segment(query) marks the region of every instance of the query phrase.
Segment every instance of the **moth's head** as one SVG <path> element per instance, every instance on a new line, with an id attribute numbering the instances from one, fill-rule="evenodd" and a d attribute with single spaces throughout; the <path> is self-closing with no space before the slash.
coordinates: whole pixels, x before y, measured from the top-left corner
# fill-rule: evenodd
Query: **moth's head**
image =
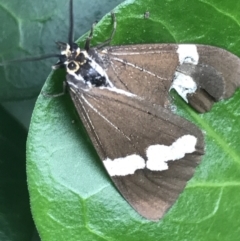
<path id="1" fill-rule="evenodd" d="M 54 69 L 62 68 L 66 68 L 67 73 L 71 74 L 75 74 L 81 67 L 83 65 L 87 62 L 89 56 L 85 50 L 82 51 L 76 43 L 73 43 L 71 47 L 68 43 L 58 42 L 56 42 L 61 51 L 61 56 L 60 54 L 58 62 L 54 65 L 51 67 Z"/>

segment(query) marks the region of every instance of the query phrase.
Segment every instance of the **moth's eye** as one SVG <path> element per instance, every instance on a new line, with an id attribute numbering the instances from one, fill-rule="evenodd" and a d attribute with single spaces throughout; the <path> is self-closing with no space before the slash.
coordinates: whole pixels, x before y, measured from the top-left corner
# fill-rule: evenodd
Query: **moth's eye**
<path id="1" fill-rule="evenodd" d="M 79 69 L 79 65 L 72 61 L 70 63 L 69 62 L 67 66 L 68 70 L 73 71 L 77 71 Z"/>

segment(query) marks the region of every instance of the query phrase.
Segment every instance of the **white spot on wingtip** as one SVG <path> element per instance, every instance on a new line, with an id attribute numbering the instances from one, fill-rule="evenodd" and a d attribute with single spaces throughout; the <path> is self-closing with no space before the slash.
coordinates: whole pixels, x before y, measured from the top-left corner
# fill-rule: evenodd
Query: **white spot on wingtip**
<path id="1" fill-rule="evenodd" d="M 197 142 L 197 138 L 195 136 L 189 135 L 184 135 L 175 141 L 172 145 L 168 146 L 162 145 L 155 145 L 149 146 L 149 147 L 146 152 L 147 158 L 148 158 L 146 166 L 149 169 L 153 171 L 160 171 L 167 170 L 168 166 L 167 162 L 169 161 L 173 161 L 181 159 L 186 155 L 184 154 L 192 153 L 195 151 L 195 147 Z"/>
<path id="2" fill-rule="evenodd" d="M 108 172 L 110 176 L 123 176 L 131 174 L 134 174 L 135 171 L 139 169 L 144 169 L 145 167 L 145 162 L 143 158 L 138 155 L 134 154 L 123 158 L 119 158 L 112 160 L 108 158 L 103 161 L 103 163 Z"/>
<path id="3" fill-rule="evenodd" d="M 190 135 L 185 135 L 177 139 L 171 146 L 161 145 L 152 145 L 147 148 L 146 153 L 147 159 L 147 163 L 140 155 L 134 154 L 124 157 L 117 158 L 113 160 L 108 158 L 103 161 L 103 163 L 110 176 L 124 176 L 134 174 L 136 170 L 147 168 L 153 171 L 160 171 L 167 170 L 168 166 L 167 161 L 173 161 L 181 159 L 186 155 L 184 154 L 192 153 L 196 150 L 195 148 L 197 141 L 197 137 Z"/>
<path id="4" fill-rule="evenodd" d="M 176 70 L 174 77 L 174 79 L 170 88 L 169 91 L 172 89 L 175 89 L 180 96 L 188 103 L 187 95 L 193 93 L 195 93 L 197 89 L 197 85 L 192 78 L 192 77 L 189 76 L 184 74 L 177 71 Z"/>
<path id="5" fill-rule="evenodd" d="M 179 58 L 179 63 L 181 64 L 186 63 L 190 63 L 196 65 L 197 65 L 199 60 L 199 55 L 197 50 L 197 46 L 193 44 L 180 44 L 182 45 L 178 45 L 178 49 L 177 51 Z"/>

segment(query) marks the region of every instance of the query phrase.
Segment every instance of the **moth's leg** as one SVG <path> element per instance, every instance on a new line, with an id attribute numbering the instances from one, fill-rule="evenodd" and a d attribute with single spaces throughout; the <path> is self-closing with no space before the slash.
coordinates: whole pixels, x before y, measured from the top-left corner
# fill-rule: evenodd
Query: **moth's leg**
<path id="1" fill-rule="evenodd" d="M 92 24 L 91 30 L 89 35 L 86 40 L 84 49 L 87 51 L 90 49 L 90 43 L 93 36 L 94 27 L 95 27 L 97 22 L 96 22 Z"/>
<path id="2" fill-rule="evenodd" d="M 111 42 L 115 34 L 117 25 L 116 16 L 114 12 L 111 12 L 111 15 L 113 23 L 113 29 L 111 34 L 109 38 L 110 39 L 108 39 L 96 47 L 98 49 L 103 48 L 105 46 L 110 45 Z"/>
<path id="3" fill-rule="evenodd" d="M 57 94 L 49 94 L 44 92 L 40 93 L 45 97 L 50 97 L 54 98 L 62 96 L 66 94 L 67 92 L 67 83 L 65 80 L 63 83 L 63 88 L 62 92 L 61 92 Z"/>

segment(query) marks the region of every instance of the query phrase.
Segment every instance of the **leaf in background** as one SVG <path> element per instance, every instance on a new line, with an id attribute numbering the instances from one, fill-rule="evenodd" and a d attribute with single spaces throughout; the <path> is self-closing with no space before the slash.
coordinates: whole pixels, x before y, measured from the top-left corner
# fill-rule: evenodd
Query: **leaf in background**
<path id="1" fill-rule="evenodd" d="M 27 132 L 13 118 L 8 115 L 4 109 L 0 106 L 0 184 L 0 240 L 3 241 L 7 240 L 12 241 L 30 241 L 32 238 L 34 227 L 33 221 L 31 215 L 29 203 L 29 198 L 26 179 L 26 156 L 25 152 Z"/>
<path id="2" fill-rule="evenodd" d="M 239 149 L 240 137 L 240 126 L 239 122 L 240 108 L 240 90 L 229 100 L 216 104 L 211 112 L 203 115 L 197 114 L 186 105 L 180 98 L 176 98 L 177 112 L 193 121 L 205 132 L 206 148 L 206 153 L 195 174 L 177 201 L 160 222 L 151 222 L 141 217 L 131 208 L 114 187 L 97 156 L 70 100 L 68 95 L 58 98 L 45 98 L 40 95 L 35 108 L 29 133 L 27 154 L 28 158 L 28 178 L 33 215 L 41 237 L 43 241 L 109 240 L 130 241 L 146 241 L 165 240 L 177 241 L 190 240 L 199 241 L 206 240 L 235 241 L 239 240 L 240 230 L 240 153 Z M 240 5 L 233 1 L 200 1 L 174 0 L 170 1 L 136 0 L 127 1 L 115 10 L 118 22 L 117 31 L 112 44 L 150 43 L 155 42 L 163 43 L 170 42 L 176 42 L 199 43 L 218 46 L 239 55 L 239 19 Z M 62 69 L 51 74 L 44 88 L 46 92 L 55 93 L 60 92 L 65 73 Z M 94 43 L 101 42 L 109 36 L 112 28 L 110 17 L 108 14 L 99 24 L 94 36 Z M 144 19 L 145 11 L 150 11 L 150 18 Z"/>
<path id="3" fill-rule="evenodd" d="M 0 62 L 15 59 L 34 56 L 49 53 L 57 53 L 60 51 L 56 48 L 55 41 L 67 41 L 68 37 L 68 1 L 64 0 L 41 0 L 0 0 L 0 31 L 1 35 L 0 40 Z M 56 63 L 56 59 L 51 59 L 34 62 L 24 62 L 3 67 L 0 67 L 0 101 L 24 100 L 34 97 L 38 95 L 47 76 L 51 70 L 51 66 Z M 106 9 L 110 9 L 124 0 L 114 0 L 116 1 L 106 0 L 98 1 L 92 0 L 84 1 L 88 4 L 83 6 L 83 0 L 79 1 L 75 0 L 74 9 L 75 7 L 75 36 L 79 36 L 88 30 L 87 26 L 91 26 L 92 22 L 92 18 L 90 13 L 92 9 L 98 9 L 94 15 L 99 21 Z M 103 8 L 101 4 L 105 5 Z"/>

